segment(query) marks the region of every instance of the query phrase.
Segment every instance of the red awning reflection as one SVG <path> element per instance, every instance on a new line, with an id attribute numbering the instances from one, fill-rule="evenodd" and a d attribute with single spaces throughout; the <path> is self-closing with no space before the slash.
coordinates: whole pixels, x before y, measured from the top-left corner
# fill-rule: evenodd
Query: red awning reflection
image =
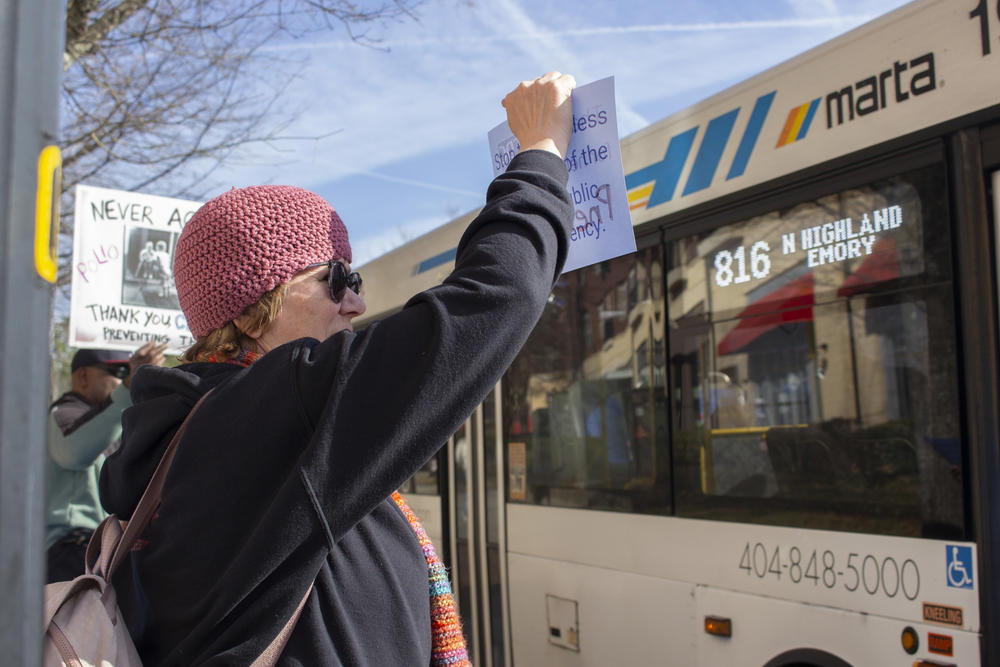
<path id="1" fill-rule="evenodd" d="M 813 274 L 809 273 L 759 299 L 745 308 L 740 314 L 740 322 L 722 340 L 718 345 L 719 356 L 735 353 L 742 349 L 774 327 L 782 324 L 809 321 L 813 318 L 812 307 L 814 303 L 813 289 L 814 285 Z"/>
<path id="2" fill-rule="evenodd" d="M 884 237 L 876 241 L 870 255 L 863 260 L 856 270 L 847 277 L 837 293 L 838 297 L 849 296 L 873 284 L 895 279 L 900 276 L 899 259 L 895 241 L 892 237 Z"/>

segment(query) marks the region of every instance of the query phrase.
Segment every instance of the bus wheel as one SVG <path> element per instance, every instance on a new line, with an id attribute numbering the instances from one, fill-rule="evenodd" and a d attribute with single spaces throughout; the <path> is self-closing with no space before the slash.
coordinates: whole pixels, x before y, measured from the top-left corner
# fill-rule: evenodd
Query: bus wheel
<path id="1" fill-rule="evenodd" d="M 784 652 L 769 661 L 763 667 L 852 667 L 849 663 L 834 655 L 818 649 L 799 648 Z"/>

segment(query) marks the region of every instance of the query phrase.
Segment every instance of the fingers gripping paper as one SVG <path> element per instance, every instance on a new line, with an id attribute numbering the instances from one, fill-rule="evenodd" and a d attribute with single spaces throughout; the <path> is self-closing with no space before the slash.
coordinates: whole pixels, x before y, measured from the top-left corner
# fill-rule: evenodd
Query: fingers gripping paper
<path id="1" fill-rule="evenodd" d="M 636 246 L 626 194 L 617 126 L 614 93 L 614 77 L 609 77 L 575 89 L 572 94 L 573 114 L 573 135 L 564 160 L 570 175 L 567 187 L 575 207 L 573 226 L 565 272 L 633 252 Z M 520 145 L 505 121 L 488 133 L 494 176 L 504 172 Z"/>

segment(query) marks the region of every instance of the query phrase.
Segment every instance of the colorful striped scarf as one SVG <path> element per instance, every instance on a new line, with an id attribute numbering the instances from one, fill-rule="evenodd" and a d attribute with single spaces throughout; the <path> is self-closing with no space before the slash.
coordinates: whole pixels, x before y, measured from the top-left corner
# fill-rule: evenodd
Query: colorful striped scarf
<path id="1" fill-rule="evenodd" d="M 450 586 L 448 574 L 431 541 L 416 515 L 410 508 L 401 494 L 393 492 L 391 497 L 405 517 L 414 532 L 421 547 L 428 569 L 432 640 L 431 667 L 472 667 L 467 651 L 461 624 Z M 248 367 L 262 355 L 254 352 L 242 351 L 235 359 L 221 360 L 210 354 L 204 358 L 210 362 L 225 361 Z"/>
<path id="2" fill-rule="evenodd" d="M 461 667 L 471 667 L 471 662 L 468 657 L 461 625 L 452 593 L 446 568 L 438 556 L 432 543 L 415 514 L 409 507 L 401 494 L 393 491 L 392 498 L 407 519 L 422 548 L 428 569 L 432 633 L 432 650 L 431 663 L 432 667 L 446 666 Z"/>

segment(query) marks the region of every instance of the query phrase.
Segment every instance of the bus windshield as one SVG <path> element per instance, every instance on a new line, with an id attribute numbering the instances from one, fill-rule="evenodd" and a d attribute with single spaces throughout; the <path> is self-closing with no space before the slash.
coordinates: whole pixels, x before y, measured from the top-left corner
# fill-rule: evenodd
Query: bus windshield
<path id="1" fill-rule="evenodd" d="M 676 513 L 681 516 L 918 537 L 963 538 L 961 435 L 957 400 L 957 362 L 945 174 L 940 163 L 667 243 L 667 279 Z"/>

